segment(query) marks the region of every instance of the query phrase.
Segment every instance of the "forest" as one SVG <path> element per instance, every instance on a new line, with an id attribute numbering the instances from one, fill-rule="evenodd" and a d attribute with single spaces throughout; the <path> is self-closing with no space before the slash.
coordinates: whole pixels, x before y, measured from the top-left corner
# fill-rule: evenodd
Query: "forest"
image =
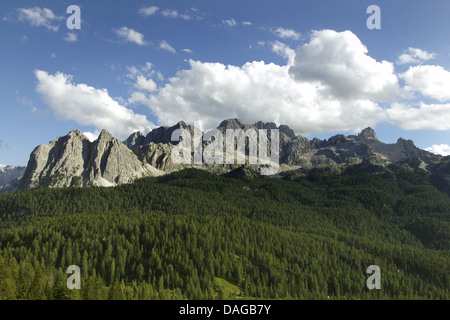
<path id="1" fill-rule="evenodd" d="M 337 174 L 318 171 L 307 174 L 291 174 L 282 178 L 222 176 L 195 169 L 188 169 L 161 177 L 143 178 L 133 183 L 112 188 L 99 187 L 26 190 L 0 196 L 0 299 L 39 300 L 160 300 L 183 299 L 197 300 L 228 299 L 434 299 L 450 299 L 450 198 L 433 186 L 430 173 L 398 163 L 381 172 L 352 172 Z M 369 276 L 366 272 L 369 265 L 378 265 L 381 271 L 381 289 L 369 290 L 365 284 Z M 81 289 L 68 290 L 66 283 L 69 276 L 65 270 L 71 265 L 78 265 L 81 271 Z"/>

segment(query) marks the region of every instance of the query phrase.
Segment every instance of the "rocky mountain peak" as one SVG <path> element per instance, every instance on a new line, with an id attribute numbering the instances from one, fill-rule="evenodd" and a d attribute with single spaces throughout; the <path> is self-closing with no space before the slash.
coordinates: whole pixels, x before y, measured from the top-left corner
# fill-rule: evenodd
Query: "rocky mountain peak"
<path id="1" fill-rule="evenodd" d="M 86 186 L 91 184 L 101 186 L 111 186 L 130 182 L 139 177 L 157 174 L 158 170 L 140 162 L 137 157 L 129 148 L 114 137 L 107 130 L 102 130 L 97 140 L 91 142 L 78 130 L 70 131 L 65 137 L 60 137 L 46 145 L 39 146 L 31 153 L 27 168 L 20 184 L 21 189 L 40 187 L 55 187 Z"/>
<path id="2" fill-rule="evenodd" d="M 25 171 L 26 167 L 18 167 L 5 165 L 5 166 L 0 165 L 0 194 L 9 192 L 14 191 L 16 190 L 20 181 L 20 179 L 23 175 Z"/>
<path id="3" fill-rule="evenodd" d="M 131 135 L 124 141 L 123 142 L 129 149 L 133 151 L 139 146 L 143 145 L 145 140 L 145 135 L 139 131 L 137 132 L 136 132 Z"/>
<path id="4" fill-rule="evenodd" d="M 179 121 L 174 127 L 178 129 L 184 129 L 188 128 L 188 125 L 183 121 Z"/>
<path id="5" fill-rule="evenodd" d="M 69 137 L 75 137 L 86 138 L 82 132 L 76 129 L 71 131 L 66 135 Z"/>
<path id="6" fill-rule="evenodd" d="M 365 129 L 358 135 L 361 138 L 365 139 L 374 140 L 378 141 L 378 139 L 375 132 L 372 128 L 369 127 Z"/>
<path id="7" fill-rule="evenodd" d="M 232 118 L 234 119 L 229 119 L 222 121 L 218 128 L 229 129 L 242 129 L 246 126 L 245 125 L 241 120 L 237 118 Z"/>
<path id="8" fill-rule="evenodd" d="M 397 144 L 401 144 L 407 146 L 415 147 L 415 145 L 413 141 L 412 140 L 402 139 L 404 138 L 400 138 L 397 140 Z"/>
<path id="9" fill-rule="evenodd" d="M 281 130 L 279 131 L 285 134 L 290 138 L 294 138 L 296 137 L 295 133 L 289 126 L 285 125 L 280 125 L 278 129 Z"/>
<path id="10" fill-rule="evenodd" d="M 103 129 L 100 134 L 97 140 L 105 140 L 107 141 L 115 139 L 112 135 L 112 134 L 107 131 L 108 130 Z"/>

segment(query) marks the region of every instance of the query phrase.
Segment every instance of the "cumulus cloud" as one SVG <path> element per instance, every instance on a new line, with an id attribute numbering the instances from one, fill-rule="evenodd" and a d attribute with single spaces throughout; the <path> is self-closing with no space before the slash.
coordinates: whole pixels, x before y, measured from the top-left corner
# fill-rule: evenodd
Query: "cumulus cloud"
<path id="1" fill-rule="evenodd" d="M 436 53 L 431 53 L 424 50 L 418 48 L 414 48 L 410 47 L 406 52 L 399 56 L 398 61 L 397 59 L 397 64 L 419 64 L 419 63 L 433 59 L 436 57 Z"/>
<path id="2" fill-rule="evenodd" d="M 405 81 L 407 85 L 406 89 L 417 91 L 423 95 L 437 100 L 443 102 L 450 100 L 450 72 L 440 66 L 428 65 L 422 65 L 410 67 L 408 71 L 401 76 Z"/>
<path id="3" fill-rule="evenodd" d="M 160 44 L 159 47 L 161 49 L 172 53 L 176 53 L 176 51 L 167 41 L 163 40 Z"/>
<path id="4" fill-rule="evenodd" d="M 339 33 L 331 30 L 313 32 L 311 40 L 296 51 L 280 41 L 270 42 L 272 50 L 287 60 L 286 65 L 254 61 L 237 66 L 189 60 L 190 67 L 179 71 L 162 86 L 158 87 L 152 79 L 155 75 L 153 70 L 139 79 L 139 68 L 135 68 L 133 90 L 128 102 L 146 105 L 157 118 L 160 125 L 172 125 L 181 120 L 189 122 L 201 121 L 206 129 L 216 127 L 223 119 L 237 117 L 248 123 L 253 123 L 259 120 L 286 124 L 293 128 L 297 134 L 307 135 L 313 133 L 344 131 L 357 131 L 381 122 L 387 122 L 406 130 L 432 129 L 437 130 L 450 130 L 450 104 L 395 103 L 413 95 L 406 95 L 400 87 L 392 63 L 385 61 L 379 62 L 369 56 L 366 48 L 354 34 L 348 31 Z M 383 107 L 379 104 L 386 101 L 393 103 Z M 421 91 L 427 90 L 427 86 L 422 86 Z M 408 78 L 406 82 L 413 84 Z"/>
<path id="5" fill-rule="evenodd" d="M 59 26 L 52 24 L 56 21 L 63 20 L 65 17 L 58 16 L 53 13 L 51 9 L 45 8 L 33 7 L 35 8 L 18 8 L 18 17 L 19 21 L 28 23 L 32 26 L 38 27 L 42 26 L 52 31 L 56 32 L 59 30 Z"/>
<path id="6" fill-rule="evenodd" d="M 300 134 L 307 134 L 313 132 L 323 132 L 339 130 L 352 130 L 374 125 L 382 116 L 381 108 L 374 102 L 362 99 L 350 101 L 342 101 L 323 94 L 320 86 L 316 84 L 296 82 L 289 74 L 289 67 L 263 62 L 249 62 L 241 67 L 235 66 L 227 66 L 220 63 L 206 63 L 190 60 L 190 69 L 179 71 L 176 76 L 169 79 L 168 83 L 153 95 L 146 95 L 141 93 L 139 102 L 146 104 L 157 117 L 160 124 L 165 125 L 173 124 L 181 120 L 192 122 L 201 120 L 205 128 L 215 127 L 225 118 L 239 117 L 244 121 L 251 123 L 258 121 L 272 121 L 289 125 Z"/>
<path id="7" fill-rule="evenodd" d="M 144 46 L 149 44 L 144 40 L 144 36 L 143 34 L 125 26 L 119 29 L 114 29 L 114 31 L 120 38 L 126 42 L 129 42 L 134 43 L 140 46 Z"/>
<path id="8" fill-rule="evenodd" d="M 284 39 L 288 39 L 299 40 L 301 36 L 301 34 L 292 29 L 286 29 L 279 27 L 273 31 L 274 34 L 279 37 Z"/>
<path id="9" fill-rule="evenodd" d="M 127 77 L 133 81 L 132 87 L 133 88 L 128 99 L 128 104 L 134 104 L 138 103 L 145 104 L 148 98 L 148 94 L 154 92 L 158 91 L 158 86 L 153 79 L 155 76 L 158 80 L 162 81 L 163 79 L 162 75 L 154 70 L 152 63 L 146 62 L 144 66 L 131 66 L 127 68 L 128 72 Z"/>
<path id="10" fill-rule="evenodd" d="M 67 33 L 67 35 L 62 39 L 68 42 L 76 42 L 78 39 L 78 37 L 76 33 Z"/>
<path id="11" fill-rule="evenodd" d="M 184 52 L 190 54 L 191 54 L 194 52 L 190 49 L 186 48 L 181 50 Z"/>
<path id="12" fill-rule="evenodd" d="M 416 107 L 400 103 L 394 103 L 390 108 L 386 110 L 387 117 L 391 123 L 405 130 L 450 130 L 450 122 L 447 120 L 450 119 L 450 104 L 430 104 L 420 103 L 420 107 Z"/>
<path id="13" fill-rule="evenodd" d="M 425 149 L 425 150 L 430 152 L 436 154 L 444 156 L 450 156 L 450 145 L 445 144 L 441 144 L 439 145 L 434 145 L 431 147 Z"/>
<path id="14" fill-rule="evenodd" d="M 118 138 L 123 139 L 132 133 L 137 131 L 146 132 L 154 128 L 154 124 L 148 120 L 144 115 L 135 114 L 132 110 L 126 108 L 110 97 L 106 89 L 99 89 L 83 84 L 76 84 L 72 82 L 72 76 L 58 72 L 54 76 L 44 71 L 36 70 L 35 75 L 38 81 L 36 88 L 37 92 L 42 95 L 43 102 L 46 103 L 55 114 L 63 119 L 72 120 L 83 126 L 94 126 L 97 130 L 106 129 Z"/>
<path id="15" fill-rule="evenodd" d="M 155 15 L 159 8 L 155 6 L 150 6 L 148 7 L 142 7 L 139 11 L 139 13 L 143 16 L 148 16 Z"/>
<path id="16" fill-rule="evenodd" d="M 300 82 L 318 82 L 325 86 L 328 93 L 336 97 L 347 99 L 370 99 L 382 102 L 391 102 L 400 95 L 400 90 L 398 79 L 394 72 L 394 67 L 392 63 L 387 61 L 378 62 L 367 54 L 368 50 L 361 42 L 357 36 L 350 31 L 338 32 L 331 30 L 324 30 L 320 31 L 313 31 L 310 42 L 303 45 L 297 50 L 294 63 L 290 70 L 291 75 Z"/>
<path id="17" fill-rule="evenodd" d="M 153 92 L 157 90 L 158 89 L 157 85 L 152 79 L 148 79 L 144 76 L 142 75 L 138 75 L 137 78 L 135 85 L 136 89 L 144 91 Z"/>

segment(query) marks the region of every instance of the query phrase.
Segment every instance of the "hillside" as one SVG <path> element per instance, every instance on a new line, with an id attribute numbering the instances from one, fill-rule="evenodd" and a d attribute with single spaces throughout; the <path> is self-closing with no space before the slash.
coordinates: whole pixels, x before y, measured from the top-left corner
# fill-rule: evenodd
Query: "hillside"
<path id="1" fill-rule="evenodd" d="M 355 170 L 339 175 L 322 172 L 314 172 L 304 175 L 298 173 L 275 179 L 259 177 L 250 174 L 225 177 L 199 170 L 189 169 L 160 177 L 139 179 L 134 183 L 111 188 L 100 187 L 28 190 L 0 196 L 0 298 L 35 299 L 211 299 L 234 298 L 309 299 L 450 299 L 450 199 L 431 184 L 431 173 L 403 164 L 395 164 L 380 173 L 362 173 Z M 67 291 L 65 269 L 72 264 L 80 266 L 82 273 L 81 291 Z M 380 265 L 382 290 L 366 289 L 367 266 Z"/>

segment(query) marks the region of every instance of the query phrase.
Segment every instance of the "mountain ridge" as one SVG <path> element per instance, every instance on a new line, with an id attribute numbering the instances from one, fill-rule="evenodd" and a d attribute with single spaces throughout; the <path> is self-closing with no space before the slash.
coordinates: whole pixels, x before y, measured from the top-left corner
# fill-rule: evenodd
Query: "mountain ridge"
<path id="1" fill-rule="evenodd" d="M 85 187 L 90 185 L 105 186 L 113 186 L 131 182 L 145 176 L 157 176 L 181 170 L 187 167 L 194 167 L 222 174 L 238 168 L 243 164 L 206 164 L 202 163 L 182 164 L 172 162 L 172 153 L 177 151 L 178 141 L 172 141 L 172 134 L 179 129 L 184 129 L 193 136 L 205 133 L 200 129 L 181 121 L 173 126 L 162 126 L 154 129 L 146 135 L 140 132 L 133 133 L 127 139 L 120 141 L 104 129 L 95 141 L 91 142 L 78 130 L 73 130 L 63 137 L 59 137 L 48 144 L 39 146 L 32 152 L 25 172 L 20 182 L 19 189 L 27 189 L 41 187 L 68 187 L 72 186 Z M 372 128 L 366 128 L 356 135 L 337 134 L 325 140 L 314 138 L 310 140 L 300 135 L 296 136 L 294 131 L 286 125 L 277 126 L 274 122 L 265 123 L 261 121 L 251 124 L 247 124 L 235 118 L 222 121 L 216 129 L 224 134 L 227 129 L 241 129 L 245 132 L 250 129 L 258 130 L 263 129 L 267 130 L 269 142 L 271 130 L 279 130 L 279 174 L 283 172 L 304 171 L 320 166 L 360 164 L 366 162 L 382 165 L 403 161 L 417 161 L 425 169 L 429 164 L 441 161 L 443 157 L 416 147 L 413 141 L 399 138 L 396 143 L 388 144 L 380 141 Z M 246 163 L 252 170 L 259 171 L 263 165 Z M 248 158 L 249 143 L 255 142 L 254 137 L 245 146 L 246 152 L 245 157 Z M 212 141 L 201 141 L 203 151 Z"/>

